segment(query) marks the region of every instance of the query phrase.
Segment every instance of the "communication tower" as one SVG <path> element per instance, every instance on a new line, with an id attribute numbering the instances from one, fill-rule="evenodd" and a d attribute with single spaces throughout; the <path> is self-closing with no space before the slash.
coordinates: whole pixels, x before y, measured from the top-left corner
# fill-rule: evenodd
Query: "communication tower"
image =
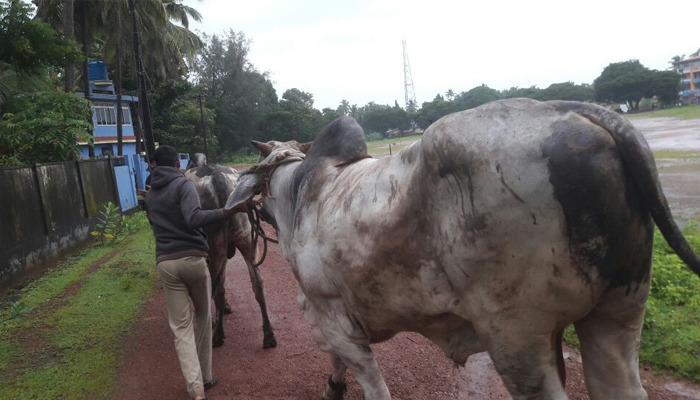
<path id="1" fill-rule="evenodd" d="M 403 50 L 404 72 L 405 101 L 405 106 L 407 111 L 411 110 L 415 111 L 417 104 L 415 92 L 407 50 L 406 40 L 402 40 Z"/>

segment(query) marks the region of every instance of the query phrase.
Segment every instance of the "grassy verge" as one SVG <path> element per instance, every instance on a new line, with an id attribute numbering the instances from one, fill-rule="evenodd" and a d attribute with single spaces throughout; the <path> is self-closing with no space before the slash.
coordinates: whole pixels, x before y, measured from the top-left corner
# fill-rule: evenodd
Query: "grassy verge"
<path id="1" fill-rule="evenodd" d="M 421 139 L 422 135 L 413 135 L 400 138 L 385 139 L 367 142 L 368 149 L 368 153 L 376 157 L 385 156 L 390 154 L 389 150 L 389 146 L 391 143 L 391 149 L 392 153 L 396 152 Z"/>
<path id="2" fill-rule="evenodd" d="M 658 151 L 654 151 L 653 154 L 656 159 L 676 159 L 691 160 L 700 159 L 700 151 L 694 150 L 685 150 L 681 151 L 673 150 L 662 150 Z"/>
<path id="3" fill-rule="evenodd" d="M 640 350 L 640 362 L 659 370 L 671 371 L 674 375 L 700 383 L 700 279 L 675 255 L 657 229 L 655 236 L 653 263 L 653 275 L 651 291 L 649 296 Z M 684 233 L 696 253 L 700 253 L 700 233 L 697 223 L 692 222 L 685 226 Z M 565 331 L 565 340 L 571 344 L 578 346 L 579 342 L 572 327 Z"/>
<path id="4" fill-rule="evenodd" d="M 8 321 L 0 325 L 0 398 L 63 399 L 105 399 L 113 387 L 116 368 L 116 357 L 123 337 L 135 320 L 141 307 L 148 298 L 154 285 L 156 274 L 153 265 L 154 246 L 151 234 L 142 216 L 138 216 L 140 229 L 125 241 L 113 247 L 94 247 L 53 270 L 22 291 L 20 300 L 34 308 L 24 319 Z M 0 312 L 0 321 L 6 317 L 7 309 Z"/>
<path id="5" fill-rule="evenodd" d="M 633 114 L 626 114 L 625 117 L 632 119 L 663 117 L 675 118 L 683 120 L 694 119 L 700 119 L 700 106 L 694 105 L 688 105 L 690 106 L 677 107 Z"/>

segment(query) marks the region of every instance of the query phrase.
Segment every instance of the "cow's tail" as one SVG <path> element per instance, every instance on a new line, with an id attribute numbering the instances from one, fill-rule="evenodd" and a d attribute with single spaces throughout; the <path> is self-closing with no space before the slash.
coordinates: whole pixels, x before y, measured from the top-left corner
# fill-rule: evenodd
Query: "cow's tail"
<path id="1" fill-rule="evenodd" d="M 632 179 L 640 193 L 647 208 L 667 242 L 676 253 L 689 267 L 694 272 L 700 276 L 700 258 L 693 250 L 683 235 L 672 217 L 668 203 L 660 184 L 653 154 L 642 134 L 628 121 L 616 113 L 595 105 L 570 102 L 562 102 L 560 106 L 584 117 L 609 132 L 616 144 L 619 151 L 627 173 Z"/>

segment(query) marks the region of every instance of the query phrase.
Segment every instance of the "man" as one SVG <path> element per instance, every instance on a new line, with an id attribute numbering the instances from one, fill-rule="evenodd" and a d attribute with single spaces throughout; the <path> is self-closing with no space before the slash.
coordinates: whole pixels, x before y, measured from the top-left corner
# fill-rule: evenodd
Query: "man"
<path id="1" fill-rule="evenodd" d="M 161 146 L 155 151 L 154 160 L 156 165 L 151 174 L 151 188 L 146 195 L 146 208 L 156 241 L 157 267 L 165 294 L 170 326 L 175 336 L 176 349 L 189 394 L 195 400 L 204 400 L 204 391 L 219 382 L 212 375 L 212 328 L 210 308 L 211 284 L 207 261 L 207 239 L 201 228 L 229 217 L 233 214 L 233 210 L 202 210 L 197 192 L 192 181 L 188 180 L 179 169 L 179 159 L 177 151 L 172 146 Z M 194 306 L 194 316 L 190 307 L 190 298 Z"/>

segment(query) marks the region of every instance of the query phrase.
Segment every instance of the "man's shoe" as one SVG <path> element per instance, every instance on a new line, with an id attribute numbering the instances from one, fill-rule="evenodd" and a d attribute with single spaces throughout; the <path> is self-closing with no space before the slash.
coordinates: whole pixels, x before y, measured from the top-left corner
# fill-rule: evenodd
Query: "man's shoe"
<path id="1" fill-rule="evenodd" d="M 212 380 L 210 382 L 204 383 L 204 390 L 206 391 L 218 385 L 219 381 L 217 378 L 212 378 Z"/>

